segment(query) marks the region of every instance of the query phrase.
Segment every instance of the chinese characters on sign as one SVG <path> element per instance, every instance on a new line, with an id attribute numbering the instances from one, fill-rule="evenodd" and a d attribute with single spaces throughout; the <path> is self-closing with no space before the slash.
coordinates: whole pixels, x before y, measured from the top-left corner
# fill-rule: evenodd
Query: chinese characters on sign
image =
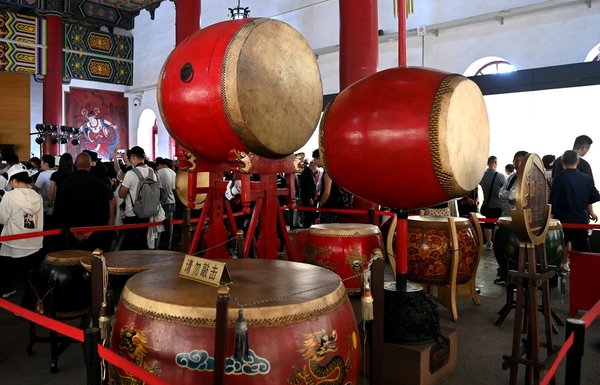
<path id="1" fill-rule="evenodd" d="M 226 263 L 217 261 L 186 255 L 183 262 L 179 275 L 184 278 L 202 282 L 214 286 L 218 286 L 231 283 L 231 280 L 225 264 Z"/>

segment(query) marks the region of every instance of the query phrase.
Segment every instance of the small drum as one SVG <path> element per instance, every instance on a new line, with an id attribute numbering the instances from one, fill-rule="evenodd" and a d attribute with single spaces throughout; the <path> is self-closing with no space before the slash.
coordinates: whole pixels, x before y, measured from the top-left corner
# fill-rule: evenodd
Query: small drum
<path id="1" fill-rule="evenodd" d="M 225 372 L 225 383 L 231 385 L 271 385 L 310 383 L 357 384 L 361 366 L 361 351 L 356 323 L 352 308 L 344 287 L 334 273 L 322 268 L 303 263 L 268 260 L 234 259 L 225 261 L 233 283 L 229 286 L 230 296 L 236 299 L 229 301 Z M 179 277 L 180 264 L 155 268 L 135 275 L 126 284 L 117 311 L 111 339 L 111 349 L 171 384 L 213 384 L 214 356 L 217 288 Z M 243 360 L 234 356 L 234 325 L 241 304 L 248 327 L 247 337 L 249 353 Z M 134 378 L 128 373 L 113 366 L 110 370 L 111 381 L 116 384 L 134 383 Z"/>
<path id="2" fill-rule="evenodd" d="M 87 257 L 91 257 L 92 252 L 81 250 L 65 250 L 48 253 L 41 265 L 40 271 L 41 281 L 38 286 L 37 290 L 40 297 L 44 297 L 46 293 L 51 294 L 52 302 L 52 310 L 57 313 L 70 313 L 77 314 L 86 309 L 90 306 L 91 298 L 91 285 L 90 274 L 81 266 L 81 260 Z"/>
<path id="3" fill-rule="evenodd" d="M 189 176 L 190 176 L 188 172 L 179 169 L 176 174 L 176 195 L 180 202 L 189 208 L 198 210 L 204 207 L 207 195 L 206 193 L 197 193 L 194 198 L 193 208 L 192 206 L 191 208 L 188 200 Z M 195 187 L 198 188 L 205 188 L 209 187 L 209 172 L 197 172 Z"/>
<path id="4" fill-rule="evenodd" d="M 424 68 L 401 67 L 384 70 L 364 78 L 343 90 L 326 109 L 320 124 L 320 147 L 327 172 L 338 184 L 359 197 L 385 206 L 405 209 L 426 207 L 464 195 L 476 188 L 482 177 L 481 165 L 486 163 L 489 144 L 489 126 L 486 106 L 480 90 L 474 82 L 462 76 Z"/>
<path id="5" fill-rule="evenodd" d="M 265 158 L 282 158 L 293 153 L 307 142 L 317 126 L 322 110 L 322 87 L 318 64 L 312 49 L 300 33 L 284 22 L 262 18 L 248 18 L 217 23 L 197 31 L 176 47 L 167 59 L 158 81 L 158 93 L 160 111 L 164 122 L 171 135 L 186 148 L 215 162 L 228 162 L 229 150 L 250 151 Z"/>
<path id="6" fill-rule="evenodd" d="M 408 279 L 419 283 L 439 285 L 446 285 L 450 283 L 452 253 L 450 229 L 447 217 L 413 216 L 408 216 Z M 479 247 L 473 226 L 467 218 L 454 218 L 457 232 L 459 253 L 457 284 L 465 283 L 470 280 L 474 272 L 479 251 Z"/>
<path id="7" fill-rule="evenodd" d="M 361 289 L 361 272 L 368 266 L 374 249 L 378 248 L 384 251 L 383 240 L 379 228 L 374 225 L 350 223 L 316 224 L 310 227 L 304 250 L 304 258 L 306 262 L 327 268 L 340 276 L 349 293 L 359 293 Z"/>
<path id="8" fill-rule="evenodd" d="M 518 269 L 518 261 L 520 249 L 519 240 L 516 235 L 512 226 L 512 217 L 502 217 L 497 220 L 493 238 L 493 248 L 494 254 L 499 262 L 509 260 L 509 269 L 514 270 Z M 564 250 L 564 237 L 560 220 L 551 218 L 545 242 L 547 265 L 560 266 Z"/>
<path id="9" fill-rule="evenodd" d="M 168 265 L 173 263 L 182 262 L 185 256 L 185 253 L 175 251 L 157 250 L 128 250 L 124 251 L 117 251 L 104 253 L 109 281 L 115 301 L 119 299 L 123 288 L 127 280 L 131 277 L 136 274 L 157 266 Z M 81 260 L 81 264 L 87 271 L 91 271 L 92 257 L 86 257 Z"/>

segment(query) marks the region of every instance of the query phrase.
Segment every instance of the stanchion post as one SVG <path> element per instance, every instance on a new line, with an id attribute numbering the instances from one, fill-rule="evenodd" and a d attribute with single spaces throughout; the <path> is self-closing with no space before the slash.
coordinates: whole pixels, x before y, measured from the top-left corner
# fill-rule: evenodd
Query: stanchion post
<path id="1" fill-rule="evenodd" d="M 371 207 L 369 208 L 368 209 L 368 215 L 370 224 L 373 225 L 375 224 L 375 209 Z"/>
<path id="2" fill-rule="evenodd" d="M 568 351 L 566 357 L 566 361 L 565 384 L 570 385 L 580 385 L 581 379 L 581 366 L 585 343 L 585 322 L 579 319 L 569 318 L 568 317 L 566 326 L 565 339 L 568 339 L 572 332 L 574 336 L 574 342 L 572 346 Z"/>
<path id="3" fill-rule="evenodd" d="M 377 258 L 372 262 L 371 269 L 371 290 L 373 298 L 373 311 L 374 319 L 371 326 L 371 344 L 369 353 L 370 357 L 369 384 L 383 384 L 383 356 L 384 334 L 384 276 L 385 262 L 384 258 Z"/>
<path id="4" fill-rule="evenodd" d="M 241 259 L 245 257 L 244 252 L 244 231 L 242 230 L 238 230 L 236 240 L 236 248 L 237 258 Z"/>
<path id="5" fill-rule="evenodd" d="M 229 291 L 229 287 L 223 286 L 218 289 L 218 295 L 216 309 L 215 343 L 214 354 L 214 385 L 224 385 L 225 369 L 225 348 L 227 345 L 227 329 L 228 319 L 227 315 L 228 311 Z"/>
<path id="6" fill-rule="evenodd" d="M 191 241 L 191 234 L 192 230 L 191 219 L 191 210 L 187 206 L 183 211 L 183 220 L 181 232 L 181 251 L 187 254 Z"/>
<path id="7" fill-rule="evenodd" d="M 100 334 L 100 329 L 95 327 L 85 329 L 84 336 L 84 359 L 86 364 L 87 374 L 87 385 L 101 385 L 101 362 L 97 347 L 101 341 Z"/>

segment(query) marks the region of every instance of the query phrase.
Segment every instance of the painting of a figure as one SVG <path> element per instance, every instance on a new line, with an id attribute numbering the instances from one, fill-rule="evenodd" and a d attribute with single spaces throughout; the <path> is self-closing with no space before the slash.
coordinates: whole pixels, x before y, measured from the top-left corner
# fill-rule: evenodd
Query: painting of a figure
<path id="1" fill-rule="evenodd" d="M 69 143 L 67 151 L 76 154 L 84 150 L 91 150 L 98 153 L 98 157 L 107 160 L 111 158 L 114 149 L 128 149 L 128 131 L 127 127 L 128 121 L 128 105 L 127 100 L 122 93 L 116 92 L 75 88 L 71 88 L 65 97 L 67 125 L 80 128 L 80 143 L 77 147 Z"/>

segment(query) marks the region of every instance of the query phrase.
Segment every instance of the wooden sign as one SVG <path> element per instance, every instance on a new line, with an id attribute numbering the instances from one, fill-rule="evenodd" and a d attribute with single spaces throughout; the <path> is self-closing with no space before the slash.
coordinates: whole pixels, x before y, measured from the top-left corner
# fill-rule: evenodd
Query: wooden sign
<path id="1" fill-rule="evenodd" d="M 226 263 L 218 261 L 197 257 L 190 255 L 186 255 L 183 262 L 179 275 L 184 278 L 208 284 L 214 286 L 220 286 L 232 283 L 231 279 L 227 270 Z"/>
<path id="2" fill-rule="evenodd" d="M 537 154 L 528 154 L 522 161 L 518 171 L 517 188 L 515 208 L 512 212 L 512 223 L 516 234 L 520 241 L 525 242 L 531 242 L 536 245 L 542 244 L 545 240 L 548 229 L 550 217 L 550 205 L 547 203 L 548 199 L 548 185 L 545 176 L 545 169 L 542 161 Z"/>

